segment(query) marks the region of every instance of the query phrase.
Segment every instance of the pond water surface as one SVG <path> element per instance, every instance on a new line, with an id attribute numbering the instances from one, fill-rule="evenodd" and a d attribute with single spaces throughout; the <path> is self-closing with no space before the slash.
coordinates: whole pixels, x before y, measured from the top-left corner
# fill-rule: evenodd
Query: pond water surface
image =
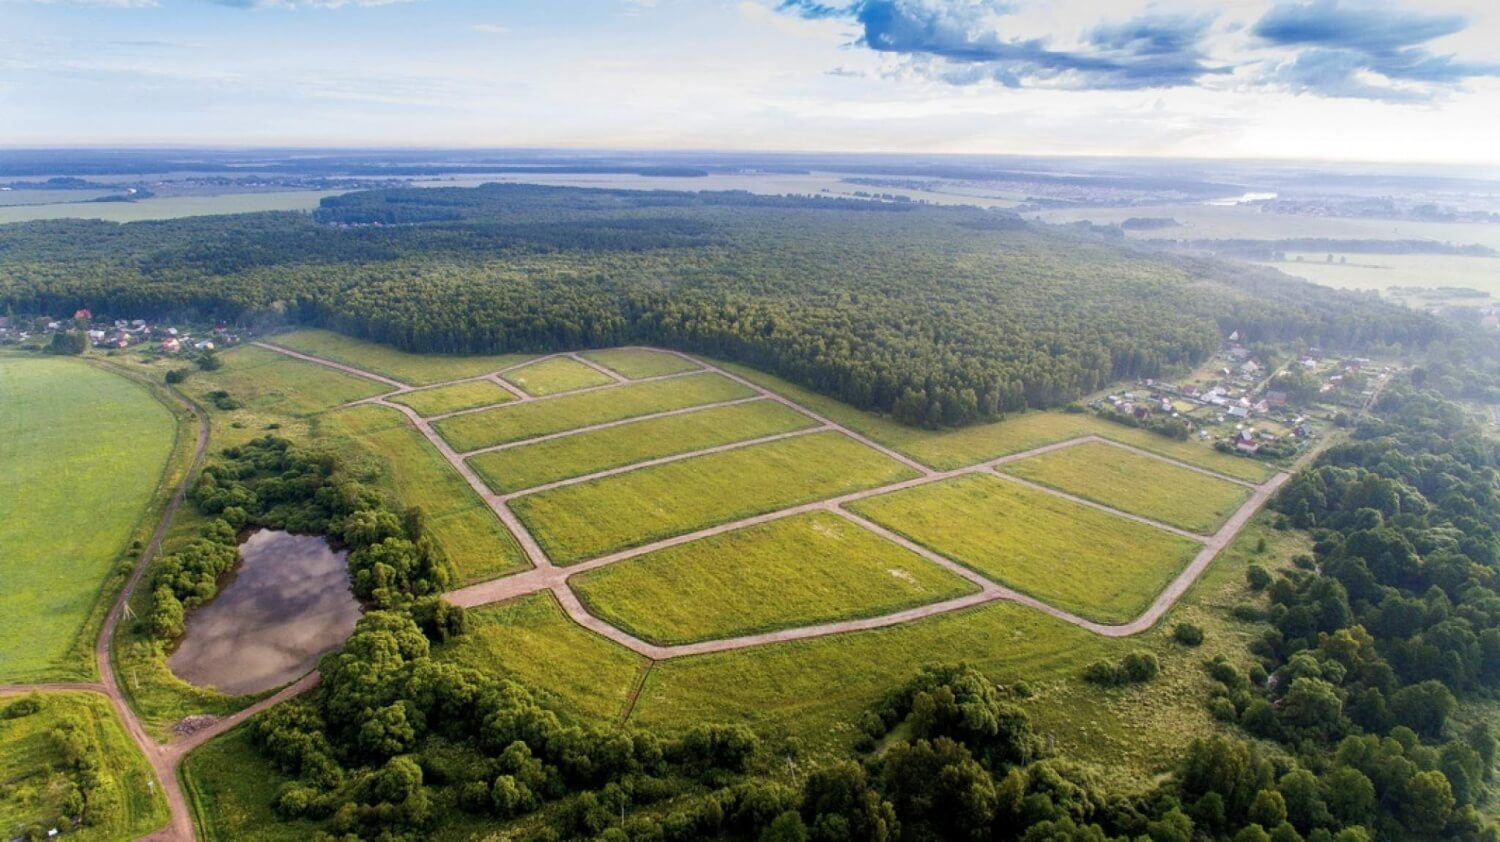
<path id="1" fill-rule="evenodd" d="M 261 692 L 288 683 L 312 669 L 321 655 L 343 643 L 360 617 L 360 605 L 351 593 L 344 552 L 334 552 L 323 538 L 262 529 L 249 537 L 240 547 L 241 561 L 233 578 L 210 603 L 190 613 L 184 638 L 167 662 L 174 673 L 185 681 L 233 695 Z"/>

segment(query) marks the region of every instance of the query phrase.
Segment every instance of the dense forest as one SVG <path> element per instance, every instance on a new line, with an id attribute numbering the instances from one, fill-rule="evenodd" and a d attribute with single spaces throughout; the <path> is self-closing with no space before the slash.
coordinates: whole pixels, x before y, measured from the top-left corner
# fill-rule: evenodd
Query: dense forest
<path id="1" fill-rule="evenodd" d="M 959 425 L 1025 408 L 1059 406 L 1120 377 L 1154 377 L 1200 361 L 1233 329 L 1255 342 L 1299 341 L 1339 349 L 1409 349 L 1447 338 L 1449 328 L 1422 314 L 1256 269 L 1124 250 L 1085 236 L 1029 225 L 1013 216 L 973 209 L 727 193 L 641 192 L 491 185 L 485 187 L 367 191 L 326 199 L 314 215 L 277 213 L 118 224 L 84 221 L 38 222 L 0 227 L 0 305 L 21 313 L 68 313 L 81 306 L 107 317 L 209 317 L 265 328 L 291 323 L 323 326 L 411 350 L 452 352 L 541 351 L 634 343 L 657 344 L 751 364 L 863 408 L 885 411 L 910 424 Z"/>

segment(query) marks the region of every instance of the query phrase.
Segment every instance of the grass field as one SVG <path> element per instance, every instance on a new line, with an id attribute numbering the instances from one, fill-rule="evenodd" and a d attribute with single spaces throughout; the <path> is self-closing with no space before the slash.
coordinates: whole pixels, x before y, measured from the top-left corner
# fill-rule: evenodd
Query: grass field
<path id="1" fill-rule="evenodd" d="M 1200 549 L 1197 543 L 986 474 L 969 475 L 858 501 L 849 508 L 992 579 L 1084 617 L 1102 622 L 1124 622 L 1137 616 Z"/>
<path id="2" fill-rule="evenodd" d="M 38 695 L 43 707 L 36 713 L 18 718 L 0 718 L 0 825 L 9 839 L 23 834 L 26 827 L 38 824 L 43 832 L 55 827 L 69 831 L 61 838 L 83 840 L 131 840 L 167 823 L 168 813 L 148 764 L 126 734 L 108 701 L 101 694 L 58 692 Z M 69 780 L 76 778 L 63 770 L 65 760 L 50 732 L 66 719 L 76 722 L 97 751 L 97 774 L 100 778 L 89 807 L 100 823 L 73 831 L 61 811 L 61 798 Z M 21 697 L 0 697 L 0 710 Z"/>
<path id="3" fill-rule="evenodd" d="M 617 388 L 502 407 L 457 416 L 437 422 L 434 427 L 457 451 L 464 452 L 601 423 L 626 419 L 670 410 L 743 398 L 754 394 L 750 389 L 713 373 L 662 381 L 623 385 Z"/>
<path id="4" fill-rule="evenodd" d="M 629 379 L 638 379 L 685 372 L 701 368 L 696 363 L 673 354 L 646 349 L 632 348 L 619 348 L 584 352 L 582 356 Z"/>
<path id="5" fill-rule="evenodd" d="M 467 356 L 436 354 L 410 354 L 389 346 L 357 339 L 322 330 L 301 330 L 271 337 L 271 341 L 298 351 L 360 368 L 415 386 L 427 385 L 490 373 L 525 361 L 529 356 L 515 354 Z"/>
<path id="6" fill-rule="evenodd" d="M 153 498 L 174 447 L 176 423 L 173 414 L 140 385 L 73 359 L 0 357 L 0 500 L 5 502 L 0 528 L 0 617 L 0 682 L 32 681 L 47 678 L 92 678 L 96 673 L 92 660 L 92 640 L 81 640 L 93 612 L 117 571 L 134 561 L 129 545 Z"/>
<path id="7" fill-rule="evenodd" d="M 606 723 L 617 721 L 638 675 L 648 662 L 645 658 L 580 627 L 570 620 L 550 593 L 539 593 L 503 603 L 468 610 L 470 631 L 434 650 L 439 659 L 514 679 L 532 689 L 544 703 L 575 721 Z"/>
<path id="8" fill-rule="evenodd" d="M 949 430 L 927 430 L 903 425 L 873 413 L 860 411 L 835 400 L 747 367 L 725 364 L 725 368 L 936 469 L 945 470 L 968 466 L 1091 433 L 1247 481 L 1260 483 L 1272 477 L 1277 469 L 1264 463 L 1217 452 L 1204 443 L 1173 441 L 1160 435 L 1107 422 L 1085 413 L 1025 412 L 997 422 Z"/>
<path id="9" fill-rule="evenodd" d="M 485 503 L 437 450 L 394 409 L 366 404 L 327 415 L 322 421 L 329 434 L 340 433 L 353 437 L 377 461 L 381 485 L 391 488 L 403 506 L 420 506 L 427 518 L 428 528 L 453 563 L 461 583 L 477 581 L 528 567 L 523 551 Z"/>
<path id="10" fill-rule="evenodd" d="M 913 477 L 913 471 L 840 433 L 822 432 L 652 467 L 515 499 L 510 505 L 554 561 L 565 564 L 744 517 Z"/>
<path id="11" fill-rule="evenodd" d="M 194 818 L 199 838 L 205 842 L 298 842 L 312 838 L 319 829 L 319 823 L 307 821 L 289 821 L 277 815 L 270 806 L 281 785 L 291 779 L 273 767 L 252 743 L 249 728 L 241 726 L 199 747 L 185 758 L 179 775 Z"/>
<path id="12" fill-rule="evenodd" d="M 508 371 L 503 377 L 532 396 L 545 396 L 595 386 L 605 385 L 617 381 L 603 373 L 570 357 L 552 357 Z"/>
<path id="13" fill-rule="evenodd" d="M 223 352 L 220 356 L 222 367 L 214 372 L 193 372 L 182 385 L 182 390 L 192 396 L 212 414 L 222 414 L 241 421 L 259 414 L 301 416 L 318 413 L 348 402 L 381 394 L 391 390 L 383 384 L 254 346 L 243 346 Z M 212 400 L 205 397 L 208 392 L 223 390 L 241 404 L 243 409 L 224 412 L 215 408 Z"/>
<path id="14" fill-rule="evenodd" d="M 423 418 L 458 411 L 508 402 L 514 399 L 513 395 L 503 387 L 489 380 L 478 380 L 445 386 L 441 386 L 402 394 L 389 400 L 411 407 Z"/>
<path id="15" fill-rule="evenodd" d="M 594 614 L 650 642 L 671 645 L 881 614 L 975 592 L 977 587 L 911 552 L 831 513 L 817 512 L 763 524 L 652 553 L 592 571 L 569 581 Z"/>
<path id="16" fill-rule="evenodd" d="M 769 400 L 729 406 L 713 407 L 670 417 L 644 420 L 600 430 L 481 454 L 470 459 L 470 465 L 496 492 L 505 493 L 653 459 L 810 427 L 817 422 L 785 406 Z"/>
<path id="17" fill-rule="evenodd" d="M 1213 533 L 1250 497 L 1250 489 L 1103 443 L 1088 443 L 1003 465 L 1004 472 L 1120 510 L 1201 534 Z"/>

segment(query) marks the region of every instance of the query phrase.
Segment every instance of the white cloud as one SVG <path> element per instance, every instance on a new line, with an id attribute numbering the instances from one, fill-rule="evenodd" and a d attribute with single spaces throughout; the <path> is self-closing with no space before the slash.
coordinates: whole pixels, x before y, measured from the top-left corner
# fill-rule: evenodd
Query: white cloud
<path id="1" fill-rule="evenodd" d="M 499 35 L 505 35 L 510 33 L 510 28 L 504 25 L 489 23 L 478 23 L 470 26 L 471 31 L 488 34 Z"/>

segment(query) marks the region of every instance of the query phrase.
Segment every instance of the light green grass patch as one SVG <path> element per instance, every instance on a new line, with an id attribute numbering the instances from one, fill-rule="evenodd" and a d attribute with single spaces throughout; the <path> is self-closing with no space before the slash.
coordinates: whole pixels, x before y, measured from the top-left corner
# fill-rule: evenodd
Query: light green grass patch
<path id="1" fill-rule="evenodd" d="M 508 402 L 515 399 L 513 394 L 491 380 L 477 380 L 405 393 L 388 399 L 393 402 L 400 403 L 410 407 L 420 415 L 426 417 Z"/>
<path id="2" fill-rule="evenodd" d="M 1272 477 L 1277 469 L 1256 460 L 1220 453 L 1203 442 L 1180 442 L 1150 432 L 1114 424 L 1085 413 L 1068 413 L 1059 411 L 1019 413 L 997 422 L 937 431 L 905 426 L 882 416 L 855 409 L 830 398 L 747 367 L 727 364 L 723 367 L 938 470 L 949 470 L 964 467 L 1050 444 L 1091 434 L 1125 443 L 1239 479 L 1260 483 Z"/>
<path id="3" fill-rule="evenodd" d="M 16 718 L 0 718 L 0 816 L 0 824 L 8 838 L 23 834 L 28 826 L 39 825 L 44 832 L 54 827 L 66 830 L 65 840 L 128 840 L 138 838 L 167 823 L 167 809 L 148 763 L 126 734 L 107 699 L 99 694 L 76 692 L 51 692 L 37 695 L 43 707 L 34 714 Z M 67 761 L 50 732 L 66 719 L 78 723 L 87 741 L 95 747 L 93 774 L 99 778 L 89 805 L 93 824 L 74 830 L 62 809 L 62 796 L 69 780 L 77 781 L 79 773 L 67 771 Z M 19 700 L 20 696 L 0 696 L 0 710 Z"/>
<path id="4" fill-rule="evenodd" d="M 453 562 L 461 582 L 472 582 L 528 567 L 523 551 L 485 503 L 421 433 L 409 426 L 397 410 L 373 405 L 366 405 L 330 413 L 322 421 L 329 433 L 341 433 L 355 439 L 378 462 L 379 484 L 390 488 L 403 506 L 421 508 L 426 516 L 428 529 Z"/>
<path id="5" fill-rule="evenodd" d="M 971 474 L 855 502 L 849 508 L 992 579 L 1084 617 L 1101 622 L 1123 622 L 1138 616 L 1201 548 L 1196 542 L 985 474 Z"/>
<path id="6" fill-rule="evenodd" d="M 416 386 L 433 384 L 491 373 L 527 360 L 527 355 L 511 354 L 470 356 L 438 354 L 414 354 L 398 350 L 390 346 L 353 338 L 323 330 L 301 330 L 270 337 L 272 342 L 305 353 L 356 367 Z"/>
<path id="7" fill-rule="evenodd" d="M 193 398 L 218 420 L 223 418 L 244 423 L 247 428 L 257 426 L 246 422 L 262 415 L 304 416 L 328 410 L 339 405 L 391 391 L 387 385 L 253 346 L 243 346 L 221 353 L 222 368 L 212 372 L 193 372 L 180 388 Z M 217 390 L 223 390 L 242 405 L 242 409 L 226 411 L 218 410 L 206 395 Z"/>
<path id="8" fill-rule="evenodd" d="M 533 396 L 545 396 L 589 387 L 606 385 L 617 381 L 603 373 L 570 357 L 560 356 L 545 359 L 513 369 L 502 376 Z"/>
<path id="9" fill-rule="evenodd" d="M 288 820 L 276 814 L 271 806 L 280 787 L 291 779 L 277 770 L 253 744 L 249 728 L 242 726 L 216 738 L 193 751 L 182 762 L 180 778 L 191 807 L 199 837 L 206 842 L 296 842 L 312 838 L 320 829 L 319 823 L 303 820 Z"/>
<path id="10" fill-rule="evenodd" d="M 688 459 L 517 498 L 510 505 L 555 562 L 566 564 L 741 518 L 914 477 L 912 470 L 838 432 L 822 432 Z"/>
<path id="11" fill-rule="evenodd" d="M 572 622 L 550 593 L 538 593 L 502 603 L 468 610 L 469 631 L 435 649 L 435 657 L 502 677 L 512 677 L 539 695 L 541 701 L 574 720 L 600 723 L 615 722 L 622 714 L 628 695 L 647 659 Z"/>
<path id="12" fill-rule="evenodd" d="M 629 379 L 638 379 L 661 376 L 695 370 L 701 367 L 697 363 L 674 354 L 649 349 L 635 348 L 618 348 L 584 352 L 582 356 Z"/>
<path id="13" fill-rule="evenodd" d="M 611 389 L 516 404 L 456 416 L 436 422 L 434 427 L 455 450 L 464 452 L 602 423 L 637 417 L 671 410 L 744 398 L 754 394 L 750 389 L 716 374 L 686 376 L 669 380 L 624 385 Z"/>
<path id="14" fill-rule="evenodd" d="M 665 418 L 649 419 L 600 430 L 476 455 L 469 463 L 494 491 L 506 493 L 649 460 L 811 427 L 817 423 L 804 415 L 771 400 L 729 406 L 712 407 Z"/>
<path id="15" fill-rule="evenodd" d="M 1004 465 L 1002 471 L 1120 510 L 1202 534 L 1213 533 L 1250 497 L 1248 488 L 1109 445 L 1091 442 Z"/>
<path id="16" fill-rule="evenodd" d="M 596 615 L 654 644 L 673 645 L 853 618 L 877 616 L 974 592 L 977 587 L 919 556 L 831 513 L 817 512 L 763 524 L 652 553 L 592 571 L 569 581 L 577 594 Z"/>
<path id="17" fill-rule="evenodd" d="M 92 641 L 79 640 L 110 579 L 133 560 L 128 546 L 152 500 L 174 447 L 176 420 L 143 386 L 73 359 L 0 357 L 0 506 L 0 582 L 0 682 L 34 681 L 44 678 L 91 678 L 96 674 L 92 660 Z"/>

